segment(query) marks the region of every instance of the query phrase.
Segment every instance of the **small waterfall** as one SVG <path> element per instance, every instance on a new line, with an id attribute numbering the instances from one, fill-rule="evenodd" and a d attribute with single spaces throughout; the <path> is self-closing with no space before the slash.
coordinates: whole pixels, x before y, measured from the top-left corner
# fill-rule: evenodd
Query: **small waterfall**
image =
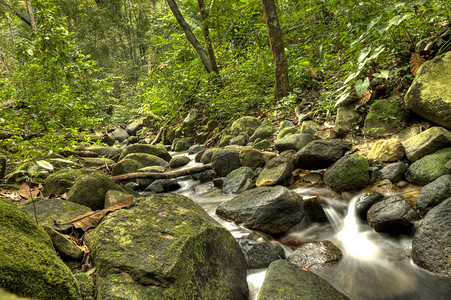
<path id="1" fill-rule="evenodd" d="M 263 268 L 259 269 L 249 269 L 248 272 L 247 279 L 249 290 L 249 300 L 256 300 L 261 289 L 267 270 L 267 268 Z"/>

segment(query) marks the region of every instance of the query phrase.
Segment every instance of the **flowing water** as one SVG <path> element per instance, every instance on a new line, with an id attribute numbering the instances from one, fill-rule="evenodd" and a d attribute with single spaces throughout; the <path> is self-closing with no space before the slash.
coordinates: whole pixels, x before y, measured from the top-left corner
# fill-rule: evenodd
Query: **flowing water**
<path id="1" fill-rule="evenodd" d="M 312 187 L 292 189 L 303 197 L 316 196 L 320 197 L 323 208 L 329 220 L 325 223 L 312 223 L 306 218 L 299 224 L 290 230 L 285 237 L 305 242 L 309 241 L 330 240 L 344 253 L 342 259 L 334 265 L 318 269 L 311 270 L 326 280 L 336 288 L 351 299 L 391 299 L 420 300 L 426 299 L 437 300 L 451 299 L 451 280 L 439 278 L 415 265 L 410 258 L 412 237 L 408 236 L 393 237 L 386 234 L 377 233 L 368 225 L 359 220 L 355 213 L 355 202 L 358 196 L 348 202 L 326 187 Z M 207 212 L 211 216 L 230 231 L 235 238 L 256 238 L 253 231 L 224 220 L 215 215 L 216 207 L 221 203 L 231 199 L 236 195 L 224 195 L 220 190 L 213 187 L 212 183 L 199 184 L 199 182 L 187 178 L 179 182 L 183 188 L 176 192 L 186 196 L 201 205 Z M 256 299 L 267 269 L 253 269 L 248 271 L 248 281 L 250 292 L 250 299 Z M 287 254 L 292 250 L 285 247 Z M 192 162 L 188 167 L 195 166 Z"/>

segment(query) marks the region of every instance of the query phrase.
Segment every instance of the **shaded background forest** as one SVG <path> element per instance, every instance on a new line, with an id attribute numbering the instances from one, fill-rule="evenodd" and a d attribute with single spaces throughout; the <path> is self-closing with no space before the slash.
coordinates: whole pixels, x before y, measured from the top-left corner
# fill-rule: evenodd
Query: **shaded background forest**
<path id="1" fill-rule="evenodd" d="M 208 0 L 204 2 L 207 18 L 200 14 L 199 1 L 177 1 L 178 6 L 197 39 L 205 46 L 204 29 L 208 28 L 219 71 L 219 79 L 206 72 L 199 57 L 185 36 L 165 1 L 149 0 L 0 0 L 0 149 L 17 159 L 35 159 L 57 149 L 68 148 L 80 141 L 86 132 L 90 133 L 133 120 L 141 116 L 153 115 L 158 126 L 171 121 L 175 126 L 192 107 L 202 110 L 205 126 L 210 119 L 219 120 L 216 131 L 239 116 L 252 115 L 276 119 L 283 117 L 294 118 L 301 108 L 331 123 L 338 104 L 355 98 L 365 102 L 365 91 L 384 84 L 384 93 L 404 92 L 412 80 L 409 63 L 413 53 L 419 54 L 422 59 L 429 59 L 450 49 L 451 3 L 447 0 L 394 1 L 390 0 L 375 1 L 323 0 L 308 1 L 276 0 L 288 64 L 291 93 L 280 99 L 274 99 L 274 71 L 263 9 L 261 1 L 243 0 Z"/>

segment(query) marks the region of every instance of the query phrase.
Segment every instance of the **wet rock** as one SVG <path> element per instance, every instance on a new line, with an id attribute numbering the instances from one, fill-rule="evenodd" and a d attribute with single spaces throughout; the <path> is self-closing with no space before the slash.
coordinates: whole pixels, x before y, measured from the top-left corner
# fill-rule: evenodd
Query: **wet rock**
<path id="1" fill-rule="evenodd" d="M 275 141 L 274 144 L 275 149 L 279 152 L 290 150 L 298 151 L 314 140 L 313 136 L 311 134 L 301 133 L 297 134 L 291 135 Z"/>
<path id="2" fill-rule="evenodd" d="M 404 148 L 399 139 L 390 139 L 388 140 L 380 140 L 375 142 L 368 154 L 368 159 L 372 159 L 377 160 L 383 162 L 392 162 L 400 160 L 405 156 Z"/>
<path id="3" fill-rule="evenodd" d="M 232 171 L 242 166 L 241 165 L 239 155 L 239 151 L 229 149 L 226 149 L 215 152 L 211 159 L 212 167 L 215 172 L 221 177 L 225 177 Z"/>
<path id="4" fill-rule="evenodd" d="M 108 214 L 92 234 L 88 241 L 97 270 L 98 299 L 247 299 L 248 293 L 246 278 L 246 262 L 238 244 L 229 232 L 215 221 L 197 204 L 183 196 L 174 194 L 161 194 L 143 198 L 137 198 L 134 206 Z"/>
<path id="5" fill-rule="evenodd" d="M 61 195 L 69 191 L 75 182 L 76 178 L 82 175 L 91 173 L 94 170 L 82 169 L 64 169 L 48 176 L 45 181 L 43 190 L 43 194 L 45 197 Z"/>
<path id="6" fill-rule="evenodd" d="M 429 211 L 424 218 L 419 228 L 415 233 L 412 244 L 412 259 L 417 265 L 425 269 L 443 276 L 451 277 L 451 262 L 450 258 L 451 254 L 451 230 L 451 198 L 449 198 Z"/>
<path id="7" fill-rule="evenodd" d="M 316 268 L 320 268 L 329 266 L 334 263 L 338 262 L 342 257 L 342 253 L 340 249 L 331 242 L 327 240 L 322 241 L 309 242 L 304 244 L 300 246 L 286 258 L 291 263 L 301 267 L 309 269 Z"/>
<path id="8" fill-rule="evenodd" d="M 405 112 L 403 107 L 403 103 L 402 99 L 398 96 L 394 96 L 388 99 L 383 99 L 379 100 L 372 104 L 370 108 L 364 123 L 364 132 L 366 136 L 383 136 L 392 134 L 397 132 L 397 128 L 401 126 L 403 121 L 405 117 Z"/>
<path id="9" fill-rule="evenodd" d="M 45 225 L 43 228 L 45 232 L 49 235 L 56 250 L 61 256 L 77 260 L 81 260 L 85 252 L 82 250 L 64 236 L 50 227 Z"/>
<path id="10" fill-rule="evenodd" d="M 276 260 L 285 258 L 285 254 L 283 248 L 278 243 L 274 242 L 259 242 L 251 240 L 244 239 L 239 240 L 239 244 L 244 255 L 245 256 L 248 268 L 264 268 L 268 267 L 271 262 Z"/>
<path id="11" fill-rule="evenodd" d="M 255 174 L 251 168 L 247 167 L 241 167 L 229 173 L 224 180 L 223 185 L 223 192 L 227 194 L 238 194 L 255 187 L 255 183 L 253 178 Z"/>
<path id="12" fill-rule="evenodd" d="M 313 134 L 316 132 L 320 130 L 321 130 L 321 128 L 316 122 L 312 121 L 308 120 L 310 121 L 303 121 L 302 123 L 299 132 L 301 133 L 314 135 Z"/>
<path id="13" fill-rule="evenodd" d="M 276 131 L 271 122 L 267 121 L 266 121 L 260 126 L 259 126 L 250 138 L 249 140 L 253 142 L 257 140 L 258 139 L 262 140 L 266 139 L 270 139 Z"/>
<path id="14" fill-rule="evenodd" d="M 346 106 L 340 106 L 337 111 L 337 113 L 335 125 L 335 129 L 339 135 L 344 135 L 352 131 L 355 127 L 358 120 L 360 116 L 358 112 L 351 108 Z"/>
<path id="15" fill-rule="evenodd" d="M 418 71 L 416 76 L 404 98 L 407 107 L 421 116 L 429 120 L 445 127 L 451 129 L 451 92 L 449 88 L 449 83 L 451 80 L 451 52 L 448 52 L 423 63 Z"/>
<path id="16" fill-rule="evenodd" d="M 195 158 L 195 162 L 201 162 L 201 159 L 203 155 L 206 151 L 207 150 L 202 150 L 204 151 L 201 151 L 197 153 L 196 152 Z"/>
<path id="17" fill-rule="evenodd" d="M 263 166 L 265 162 L 264 161 L 262 156 L 262 152 L 250 146 L 246 146 L 240 151 L 239 156 L 240 162 L 242 166 L 250 167 L 250 168 L 254 170 L 259 167 Z"/>
<path id="18" fill-rule="evenodd" d="M 351 154 L 341 158 L 326 170 L 324 174 L 324 182 L 329 186 L 335 190 L 340 191 L 347 190 L 360 189 L 366 186 L 370 181 L 368 160 L 362 156 L 358 154 Z"/>
<path id="19" fill-rule="evenodd" d="M 311 142 L 295 154 L 293 160 L 296 167 L 303 169 L 308 169 L 313 170 L 326 168 L 342 157 L 345 153 L 347 151 L 351 149 L 352 145 L 351 143 L 345 140 L 339 139 L 330 139 L 326 140 L 316 140 Z"/>
<path id="20" fill-rule="evenodd" d="M 214 154 L 223 149 L 217 148 L 210 148 L 205 151 L 201 158 L 201 162 L 204 164 L 206 164 L 211 163 L 211 159 Z"/>
<path id="21" fill-rule="evenodd" d="M 153 155 L 161 158 L 168 162 L 172 159 L 172 157 L 168 152 L 167 150 L 160 146 L 144 144 L 133 144 L 135 145 L 131 145 L 124 148 L 119 158 L 119 161 L 123 159 L 128 155 L 132 153 L 143 153 Z"/>
<path id="22" fill-rule="evenodd" d="M 95 290 L 94 283 L 92 277 L 86 273 L 76 273 L 78 274 L 74 274 L 74 278 L 77 280 L 80 290 L 81 300 L 94 300 Z"/>
<path id="23" fill-rule="evenodd" d="M 425 214 L 433 208 L 451 196 L 451 175 L 447 174 L 442 176 L 430 183 L 424 186 L 421 190 L 416 200 L 416 205 L 421 214 Z"/>
<path id="24" fill-rule="evenodd" d="M 282 234 L 301 221 L 304 215 L 302 197 L 295 192 L 291 191 L 284 187 L 280 186 L 274 187 L 261 187 L 246 191 L 230 200 L 219 205 L 216 210 L 216 214 L 224 219 L 231 220 L 248 228 L 271 234 Z"/>
<path id="25" fill-rule="evenodd" d="M 128 139 L 129 135 L 126 130 L 120 127 L 117 127 L 112 133 L 116 141 L 121 142 L 126 141 L 124 140 Z"/>
<path id="26" fill-rule="evenodd" d="M 80 161 L 84 168 L 97 168 L 104 167 L 108 169 L 112 168 L 116 162 L 111 159 L 105 158 L 96 158 L 87 157 L 83 158 L 80 158 Z"/>
<path id="27" fill-rule="evenodd" d="M 45 199 L 38 201 L 33 204 L 29 204 L 22 207 L 21 209 L 28 213 L 33 220 L 37 217 L 38 223 L 41 226 L 45 225 L 56 229 L 63 230 L 69 229 L 73 225 L 55 225 L 58 224 L 63 224 L 71 220 L 77 216 L 85 213 L 91 210 L 88 206 L 81 205 L 65 200 L 57 199 L 56 197 L 51 199 Z"/>
<path id="28" fill-rule="evenodd" d="M 389 197 L 382 200 L 373 205 L 368 211 L 367 216 L 368 223 L 378 232 L 383 232 L 391 234 L 401 234 L 405 233 L 407 234 L 411 233 L 413 227 L 413 223 L 418 217 L 417 213 L 413 209 L 411 205 L 403 198 L 400 196 L 392 196 L 394 197 Z"/>
<path id="29" fill-rule="evenodd" d="M 104 208 L 106 192 L 110 190 L 115 190 L 124 191 L 122 187 L 112 181 L 109 177 L 98 172 L 92 172 L 92 173 L 80 176 L 76 180 L 74 184 L 68 193 L 67 196 L 68 201 L 72 202 L 89 207 L 93 210 L 98 210 Z"/>
<path id="30" fill-rule="evenodd" d="M 256 186 L 267 186 L 276 185 L 281 183 L 288 179 L 292 174 L 294 168 L 293 163 L 293 159 L 294 151 L 285 151 L 279 155 L 268 162 L 261 172 L 260 172 L 256 182 Z"/>
<path id="31" fill-rule="evenodd" d="M 172 192 L 177 190 L 182 187 L 181 186 L 176 179 L 160 179 L 156 180 L 148 186 L 145 190 L 145 191 L 149 191 L 157 193 L 167 193 Z"/>
<path id="32" fill-rule="evenodd" d="M 299 134 L 300 133 L 298 129 L 294 127 L 286 127 L 282 129 L 281 129 L 278 135 L 277 136 L 277 140 L 282 139 L 290 135 L 297 134 Z"/>
<path id="33" fill-rule="evenodd" d="M 325 280 L 312 272 L 304 270 L 301 268 L 285 260 L 276 260 L 270 264 L 258 298 L 260 300 L 289 299 L 318 299 L 327 300 L 348 299 Z"/>
<path id="34" fill-rule="evenodd" d="M 398 182 L 403 179 L 406 172 L 408 168 L 408 164 L 401 162 L 398 162 L 387 165 L 380 171 L 380 176 L 382 180 L 386 180 L 384 179 L 390 180 L 390 182 L 394 183 Z"/>
<path id="35" fill-rule="evenodd" d="M 165 168 L 169 168 L 169 163 L 165 160 L 157 156 L 145 153 L 130 153 L 122 159 L 113 167 L 112 172 L 113 176 L 119 175 L 136 172 L 141 169 L 148 166 L 160 166 Z"/>
<path id="36" fill-rule="evenodd" d="M 218 177 L 217 173 L 213 170 L 207 170 L 203 172 L 199 175 L 199 180 L 201 183 L 205 183 L 206 182 L 211 181 Z"/>
<path id="37" fill-rule="evenodd" d="M 186 165 L 190 162 L 190 158 L 187 156 L 183 155 L 179 155 L 172 158 L 169 163 L 170 168 L 178 168 Z"/>
<path id="38" fill-rule="evenodd" d="M 246 133 L 250 136 L 254 135 L 253 134 L 256 130 L 262 123 L 260 120 L 254 117 L 250 116 L 244 116 L 233 122 L 230 128 L 231 136 L 235 137 L 242 133 Z"/>
<path id="39" fill-rule="evenodd" d="M 384 195 L 377 192 L 371 191 L 365 193 L 359 197 L 359 198 L 356 202 L 355 207 L 357 216 L 362 220 L 367 220 L 367 213 L 370 208 L 375 204 L 378 202 L 382 201 L 384 197 Z"/>
<path id="40" fill-rule="evenodd" d="M 223 185 L 223 182 L 225 178 L 223 177 L 219 177 L 221 178 L 215 178 L 213 179 L 213 183 L 214 187 L 216 187 L 222 189 Z"/>
<path id="41" fill-rule="evenodd" d="M 130 196 L 130 194 L 126 192 L 117 190 L 110 190 L 106 192 L 105 197 L 105 205 L 104 203 L 105 208 L 107 208 L 126 198 Z"/>
<path id="42" fill-rule="evenodd" d="M 188 152 L 190 155 L 199 153 L 200 152 L 204 151 L 206 150 L 204 146 L 197 144 L 196 144 L 192 146 L 188 149 Z"/>
<path id="43" fill-rule="evenodd" d="M 195 139 L 192 137 L 183 137 L 185 138 L 175 139 L 174 141 L 171 148 L 172 148 L 172 151 L 178 152 L 187 150 L 195 143 Z"/>
<path id="44" fill-rule="evenodd" d="M 429 154 L 431 154 L 441 149 L 451 146 L 451 132 L 441 127 L 433 127 L 402 142 L 406 152 L 407 159 L 413 162 Z"/>
<path id="45" fill-rule="evenodd" d="M 32 218 L 20 209 L 11 204 L 4 199 L 0 199 L 0 278 L 1 286 L 9 291 L 21 296 L 37 299 L 79 299 L 80 295 L 78 285 L 70 270 L 57 255 L 53 247 L 51 239 L 43 230 L 36 225 Z"/>
<path id="46" fill-rule="evenodd" d="M 419 185 L 425 185 L 435 180 L 441 176 L 448 174 L 448 170 L 445 165 L 450 158 L 451 160 L 451 148 L 448 148 L 437 151 L 436 153 L 428 155 L 418 160 L 411 164 L 406 173 L 406 179 L 411 183 Z"/>
<path id="47" fill-rule="evenodd" d="M 316 196 L 311 196 L 309 197 L 303 197 L 304 203 L 304 209 L 306 216 L 308 216 L 310 221 L 313 222 L 326 222 L 328 219 L 322 207 L 320 198 Z"/>

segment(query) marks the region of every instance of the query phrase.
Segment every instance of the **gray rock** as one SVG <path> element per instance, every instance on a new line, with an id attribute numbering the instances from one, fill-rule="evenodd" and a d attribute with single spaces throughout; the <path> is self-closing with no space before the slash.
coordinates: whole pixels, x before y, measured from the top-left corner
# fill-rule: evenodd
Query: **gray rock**
<path id="1" fill-rule="evenodd" d="M 442 176 L 430 183 L 424 186 L 421 190 L 416 200 L 416 205 L 421 214 L 425 214 L 429 211 L 434 207 L 438 205 L 446 199 L 451 197 L 451 175 L 447 174 Z"/>
<path id="2" fill-rule="evenodd" d="M 223 182 L 223 192 L 227 194 L 238 194 L 255 187 L 255 182 L 253 178 L 255 174 L 251 168 L 247 167 L 241 167 L 235 170 L 234 170 L 227 175 Z"/>
<path id="3" fill-rule="evenodd" d="M 320 241 L 308 242 L 300 246 L 286 258 L 289 262 L 301 267 L 308 269 L 317 268 L 321 268 L 329 266 L 334 263 L 338 262 L 342 257 L 342 253 L 340 249 L 330 241 L 326 240 Z"/>
<path id="4" fill-rule="evenodd" d="M 131 123 L 126 126 L 126 131 L 129 135 L 130 136 L 135 136 L 138 131 L 144 128 L 144 124 L 142 119 Z"/>
<path id="5" fill-rule="evenodd" d="M 120 127 L 117 127 L 112 133 L 116 141 L 121 142 L 126 141 L 124 140 L 128 139 L 129 135 L 126 130 Z"/>
<path id="6" fill-rule="evenodd" d="M 218 177 L 217 173 L 213 170 L 207 170 L 203 172 L 199 175 L 199 181 L 202 183 L 208 182 L 213 180 Z M 222 186 L 221 187 L 222 189 Z"/>
<path id="7" fill-rule="evenodd" d="M 451 198 L 448 198 L 440 204 L 427 213 L 418 229 L 415 233 L 412 244 L 412 259 L 417 265 L 425 269 L 443 276 L 451 277 L 451 229 Z"/>
<path id="8" fill-rule="evenodd" d="M 390 139 L 386 140 L 379 140 L 374 143 L 371 148 L 367 155 L 368 159 L 371 159 L 383 162 L 393 162 L 401 160 L 405 155 L 405 151 L 403 145 L 399 139 Z"/>
<path id="9" fill-rule="evenodd" d="M 231 136 L 235 137 L 242 133 L 246 133 L 250 136 L 254 135 L 253 134 L 256 130 L 262 123 L 260 120 L 254 117 L 250 116 L 244 116 L 233 122 L 230 128 Z"/>
<path id="10" fill-rule="evenodd" d="M 385 179 L 389 180 L 393 183 L 399 182 L 399 181 L 403 179 L 406 172 L 408 168 L 408 164 L 401 162 L 398 162 L 387 165 L 380 171 L 380 176 L 382 180 L 386 180 Z"/>
<path id="11" fill-rule="evenodd" d="M 429 154 L 431 154 L 443 148 L 450 147 L 451 145 L 451 132 L 441 127 L 433 127 L 427 130 L 404 141 L 403 143 L 406 153 L 406 155 L 409 161 L 413 162 Z"/>
<path id="12" fill-rule="evenodd" d="M 256 182 L 256 186 L 267 186 L 276 185 L 282 183 L 286 180 L 291 177 L 294 168 L 293 163 L 293 159 L 294 151 L 286 151 L 282 153 L 276 157 L 270 160 L 259 174 Z"/>
<path id="13" fill-rule="evenodd" d="M 175 139 L 172 145 L 172 151 L 178 152 L 187 150 L 195 143 L 195 139 L 192 137 L 183 137 L 185 138 Z"/>
<path id="14" fill-rule="evenodd" d="M 422 64 L 418 71 L 414 80 L 404 98 L 407 107 L 421 116 L 429 120 L 445 127 L 451 129 L 451 90 L 448 88 L 451 81 L 451 50 Z"/>
<path id="15" fill-rule="evenodd" d="M 277 136 L 277 140 L 279 139 L 283 139 L 285 137 L 290 136 L 288 135 L 298 134 L 300 133 L 298 129 L 294 127 L 286 127 L 282 129 L 281 129 Z"/>
<path id="16" fill-rule="evenodd" d="M 367 220 L 367 213 L 370 208 L 375 204 L 378 202 L 382 201 L 384 197 L 384 195 L 377 192 L 371 191 L 365 193 L 359 197 L 355 204 L 356 213 L 358 217 L 362 220 Z"/>
<path id="17" fill-rule="evenodd" d="M 93 170 L 83 169 L 63 169 L 48 176 L 45 181 L 43 190 L 43 194 L 45 197 L 61 195 L 69 191 L 69 189 L 74 185 L 75 181 L 79 176 L 93 172 Z"/>
<path id="18" fill-rule="evenodd" d="M 232 171 L 242 166 L 241 165 L 239 155 L 239 151 L 228 149 L 218 151 L 212 155 L 212 159 L 211 157 L 212 168 L 220 177 L 224 177 L 228 175 Z"/>
<path id="19" fill-rule="evenodd" d="M 322 129 L 321 128 L 315 121 L 308 120 L 310 121 L 303 121 L 302 123 L 299 132 L 301 133 L 314 135 L 313 134 L 316 132 Z"/>
<path id="20" fill-rule="evenodd" d="M 233 145 L 244 146 L 248 143 L 249 139 L 249 137 L 246 133 L 242 133 L 237 136 L 230 139 L 229 144 L 229 145 Z"/>
<path id="21" fill-rule="evenodd" d="M 298 151 L 314 140 L 313 136 L 311 134 L 301 133 L 300 134 L 296 134 L 285 137 L 281 139 L 279 139 L 274 142 L 274 146 L 275 148 L 278 152 L 282 152 L 287 150 L 291 150 Z"/>
<path id="22" fill-rule="evenodd" d="M 244 166 L 249 167 L 254 170 L 259 167 L 263 166 L 265 163 L 263 159 L 263 157 L 262 152 L 255 148 L 251 146 L 246 146 L 240 151 L 239 156 L 241 165 Z"/>
<path id="23" fill-rule="evenodd" d="M 145 153 L 130 153 L 122 159 L 113 167 L 112 172 L 113 176 L 130 173 L 136 172 L 141 169 L 145 167 L 152 166 L 160 166 L 165 168 L 169 168 L 169 163 L 165 160 L 157 156 Z"/>
<path id="24" fill-rule="evenodd" d="M 212 156 L 217 152 L 223 149 L 217 148 L 209 148 L 211 149 L 207 149 L 202 156 L 200 161 L 204 164 L 212 163 L 211 162 Z"/>
<path id="25" fill-rule="evenodd" d="M 145 191 L 150 191 L 156 193 L 167 193 L 175 191 L 181 188 L 181 186 L 176 179 L 157 179 L 146 188 Z"/>
<path id="26" fill-rule="evenodd" d="M 303 197 L 304 203 L 304 207 L 305 215 L 308 216 L 308 217 L 311 222 L 326 222 L 328 219 L 325 213 L 321 204 L 321 199 L 317 196 L 312 196 L 308 197 Z"/>
<path id="27" fill-rule="evenodd" d="M 303 269 L 285 260 L 276 260 L 270 264 L 258 298 L 260 300 L 289 299 L 308 299 L 335 300 L 348 299 L 325 280 L 314 273 Z"/>
<path id="28" fill-rule="evenodd" d="M 248 289 L 246 279 L 246 261 L 238 244 L 229 232 L 215 221 L 197 204 L 183 196 L 175 194 L 159 194 L 148 197 L 135 199 L 135 205 L 129 208 L 116 211 L 107 215 L 93 232 L 88 240 L 94 263 L 97 269 L 97 299 L 232 299 L 243 300 L 248 298 Z"/>
<path id="29" fill-rule="evenodd" d="M 413 223 L 418 217 L 417 213 L 413 209 L 411 205 L 401 196 L 393 196 L 384 199 L 376 203 L 368 210 L 367 217 L 368 223 L 378 232 L 383 232 L 391 234 L 401 234 L 405 233 L 407 234 L 411 233 L 413 227 Z"/>
<path id="30" fill-rule="evenodd" d="M 239 244 L 244 255 L 245 256 L 248 268 L 264 268 L 268 267 L 271 262 L 276 260 L 285 258 L 285 254 L 283 248 L 278 243 L 274 242 L 259 242 L 251 240 L 245 239 L 240 239 Z"/>
<path id="31" fill-rule="evenodd" d="M 284 187 L 280 186 L 274 187 L 261 187 L 246 191 L 230 200 L 219 205 L 216 211 L 217 215 L 228 220 L 231 220 L 248 228 L 271 234 L 281 234 L 300 222 L 304 215 L 302 197 L 295 192 L 291 191 Z"/>
<path id="32" fill-rule="evenodd" d="M 451 148 L 448 148 L 437 151 L 436 153 L 428 155 L 418 160 L 411 164 L 406 173 L 406 179 L 411 183 L 419 185 L 425 185 L 435 180 L 441 176 L 448 174 L 448 170 L 445 165 L 450 158 L 451 160 Z"/>
<path id="33" fill-rule="evenodd" d="M 248 139 L 253 142 L 257 139 L 263 140 L 264 139 L 270 139 L 276 131 L 271 122 L 267 121 L 264 121 L 262 125 L 258 127 L 251 137 Z"/>
<path id="34" fill-rule="evenodd" d="M 340 191 L 347 190 L 360 189 L 366 186 L 370 182 L 369 167 L 368 160 L 364 157 L 358 154 L 351 154 L 341 158 L 326 170 L 324 174 L 324 182 L 329 186 L 335 190 Z"/>
<path id="35" fill-rule="evenodd" d="M 204 151 L 206 150 L 204 146 L 197 144 L 196 144 L 192 146 L 188 149 L 188 152 L 190 155 L 200 153 L 198 152 Z"/>
<path id="36" fill-rule="evenodd" d="M 197 109 L 193 108 L 192 107 L 182 123 L 181 128 L 183 133 L 188 136 L 193 136 L 195 133 L 195 129 L 196 121 L 198 120 L 198 116 L 199 112 Z"/>
<path id="37" fill-rule="evenodd" d="M 337 113 L 335 125 L 335 129 L 339 135 L 344 135 L 350 132 L 356 127 L 356 123 L 360 117 L 359 113 L 355 111 L 355 109 L 345 106 L 340 106 L 337 111 Z"/>
<path id="38" fill-rule="evenodd" d="M 327 140 L 316 140 L 311 142 L 295 154 L 293 158 L 294 164 L 297 167 L 303 169 L 311 169 L 311 170 L 327 168 L 328 167 L 343 156 L 345 152 L 351 149 L 352 145 L 351 143 L 345 140 L 339 139 L 329 139 Z"/>
<path id="39" fill-rule="evenodd" d="M 172 158 L 172 157 L 168 152 L 167 150 L 160 146 L 144 144 L 133 144 L 135 145 L 131 145 L 124 148 L 119 158 L 119 160 L 121 160 L 131 153 L 143 153 L 153 155 L 161 158 L 167 161 L 168 163 Z"/>
<path id="40" fill-rule="evenodd" d="M 186 165 L 190 162 L 190 158 L 188 156 L 182 155 L 177 156 L 173 157 L 169 163 L 170 168 L 178 168 Z"/>
<path id="41" fill-rule="evenodd" d="M 253 147 L 259 150 L 261 150 L 265 149 L 270 146 L 270 144 L 269 140 L 265 139 L 262 140 L 254 143 Z"/>

